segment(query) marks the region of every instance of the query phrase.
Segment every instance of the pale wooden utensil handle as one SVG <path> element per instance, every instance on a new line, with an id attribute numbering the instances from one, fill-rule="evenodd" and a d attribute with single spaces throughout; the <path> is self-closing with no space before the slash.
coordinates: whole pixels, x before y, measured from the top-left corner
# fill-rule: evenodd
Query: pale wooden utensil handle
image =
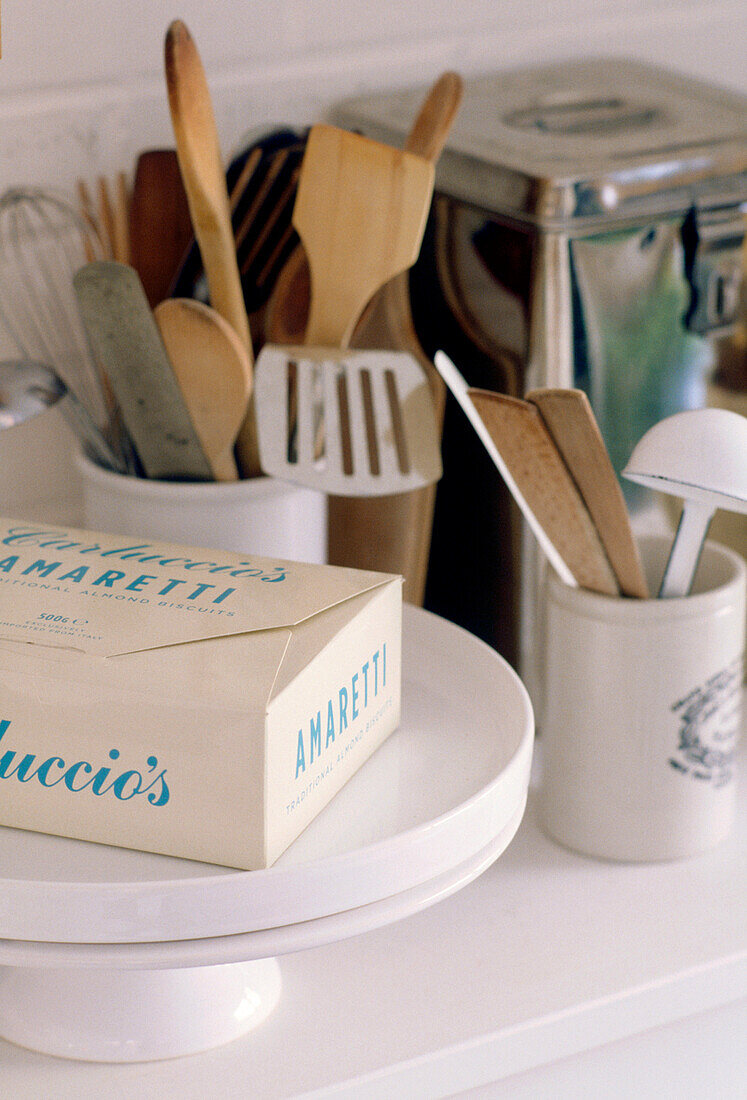
<path id="1" fill-rule="evenodd" d="M 169 103 L 177 150 L 195 234 L 200 250 L 213 308 L 224 317 L 240 338 L 252 363 L 253 357 L 251 337 L 237 260 L 226 181 L 211 98 L 204 71 L 197 49 L 185 24 L 176 19 L 168 28 L 165 45 L 165 64 Z M 248 475 L 260 473 L 252 404 L 245 419 L 240 444 L 243 468 Z"/>
<path id="2" fill-rule="evenodd" d="M 565 563 L 579 586 L 610 595 L 619 595 L 619 587 L 600 539 L 583 500 L 536 407 L 526 401 L 486 391 L 469 388 L 468 394 L 511 475 L 514 483 L 548 539 Z"/>
<path id="3" fill-rule="evenodd" d="M 649 594 L 637 545 L 633 536 L 625 500 L 587 396 L 582 390 L 546 388 L 531 391 L 526 396 L 537 408 L 574 480 L 591 516 L 616 576 L 623 595 L 646 599 Z"/>

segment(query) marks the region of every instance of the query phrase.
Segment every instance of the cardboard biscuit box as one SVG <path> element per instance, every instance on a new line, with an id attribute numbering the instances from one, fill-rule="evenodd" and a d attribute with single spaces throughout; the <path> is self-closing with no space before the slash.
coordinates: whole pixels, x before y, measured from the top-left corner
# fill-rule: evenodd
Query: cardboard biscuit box
<path id="1" fill-rule="evenodd" d="M 401 667 L 401 577 L 265 559 L 0 518 L 0 824 L 248 869 L 270 866 L 399 723 Z"/>

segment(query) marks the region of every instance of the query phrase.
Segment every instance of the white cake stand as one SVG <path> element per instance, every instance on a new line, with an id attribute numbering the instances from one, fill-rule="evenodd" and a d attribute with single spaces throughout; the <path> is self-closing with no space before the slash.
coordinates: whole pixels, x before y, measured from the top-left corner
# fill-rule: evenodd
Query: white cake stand
<path id="1" fill-rule="evenodd" d="M 271 869 L 245 872 L 10 829 L 0 829 L 0 1035 L 23 1046 L 64 1057 L 115 1062 L 152 1060 L 194 1053 L 225 1043 L 261 1024 L 279 1000 L 282 982 L 276 956 L 351 936 L 403 918 L 455 892 L 485 870 L 506 848 L 519 826 L 526 801 L 533 743 L 533 717 L 527 694 L 517 676 L 495 652 L 465 631 L 420 609 L 405 608 L 403 724 Z"/>

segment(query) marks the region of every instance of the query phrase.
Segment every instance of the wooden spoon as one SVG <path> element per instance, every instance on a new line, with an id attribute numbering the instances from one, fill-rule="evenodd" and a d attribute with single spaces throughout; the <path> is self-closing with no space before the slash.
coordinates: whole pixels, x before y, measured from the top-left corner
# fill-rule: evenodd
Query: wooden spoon
<path id="1" fill-rule="evenodd" d="M 165 43 L 165 67 L 169 104 L 178 157 L 196 239 L 199 246 L 209 290 L 211 304 L 236 332 L 253 364 L 252 343 L 237 260 L 226 181 L 211 99 L 203 67 L 194 42 L 185 24 L 176 19 L 168 28 Z M 250 476 L 260 473 L 253 413 L 250 407 L 239 441 L 243 471 Z"/>
<path id="2" fill-rule="evenodd" d="M 244 417 L 252 386 L 252 369 L 245 348 L 231 326 L 212 308 L 193 299 L 166 299 L 155 308 L 154 315 L 172 366 L 203 449 L 217 481 L 237 480 L 238 474 L 232 451 Z"/>
<path id="3" fill-rule="evenodd" d="M 232 326 L 245 346 L 249 347 L 249 328 L 236 260 L 228 194 L 211 98 L 201 61 L 194 42 L 185 24 L 177 19 L 168 28 L 165 44 L 165 65 L 169 104 L 176 142 L 177 154 L 196 238 L 200 247 L 213 306 Z"/>
<path id="4" fill-rule="evenodd" d="M 526 393 L 526 399 L 536 406 L 574 480 L 595 525 L 623 595 L 646 599 L 649 594 L 637 545 L 634 539 L 624 498 L 587 396 L 583 390 L 575 389 L 542 388 Z"/>

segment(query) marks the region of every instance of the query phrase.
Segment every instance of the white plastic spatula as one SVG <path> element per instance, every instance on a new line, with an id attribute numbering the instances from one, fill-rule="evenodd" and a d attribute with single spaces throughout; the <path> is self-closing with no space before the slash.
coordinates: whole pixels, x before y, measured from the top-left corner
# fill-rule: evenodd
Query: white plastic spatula
<path id="1" fill-rule="evenodd" d="M 706 408 L 677 413 L 657 423 L 639 441 L 622 473 L 627 479 L 663 493 L 678 496 L 683 500 L 683 511 L 659 591 L 659 597 L 685 596 L 689 593 L 710 522 L 717 508 L 747 514 L 747 419 L 734 411 L 715 408 Z"/>
<path id="2" fill-rule="evenodd" d="M 349 351 L 342 360 L 334 358 L 335 352 L 302 347 L 294 357 L 284 348 L 281 362 L 274 361 L 275 349 L 266 348 L 258 357 L 254 393 L 258 412 L 258 436 L 263 471 L 269 475 L 340 497 L 379 496 L 412 491 L 438 480 L 441 474 L 439 439 L 431 391 L 424 370 L 408 352 Z"/>

